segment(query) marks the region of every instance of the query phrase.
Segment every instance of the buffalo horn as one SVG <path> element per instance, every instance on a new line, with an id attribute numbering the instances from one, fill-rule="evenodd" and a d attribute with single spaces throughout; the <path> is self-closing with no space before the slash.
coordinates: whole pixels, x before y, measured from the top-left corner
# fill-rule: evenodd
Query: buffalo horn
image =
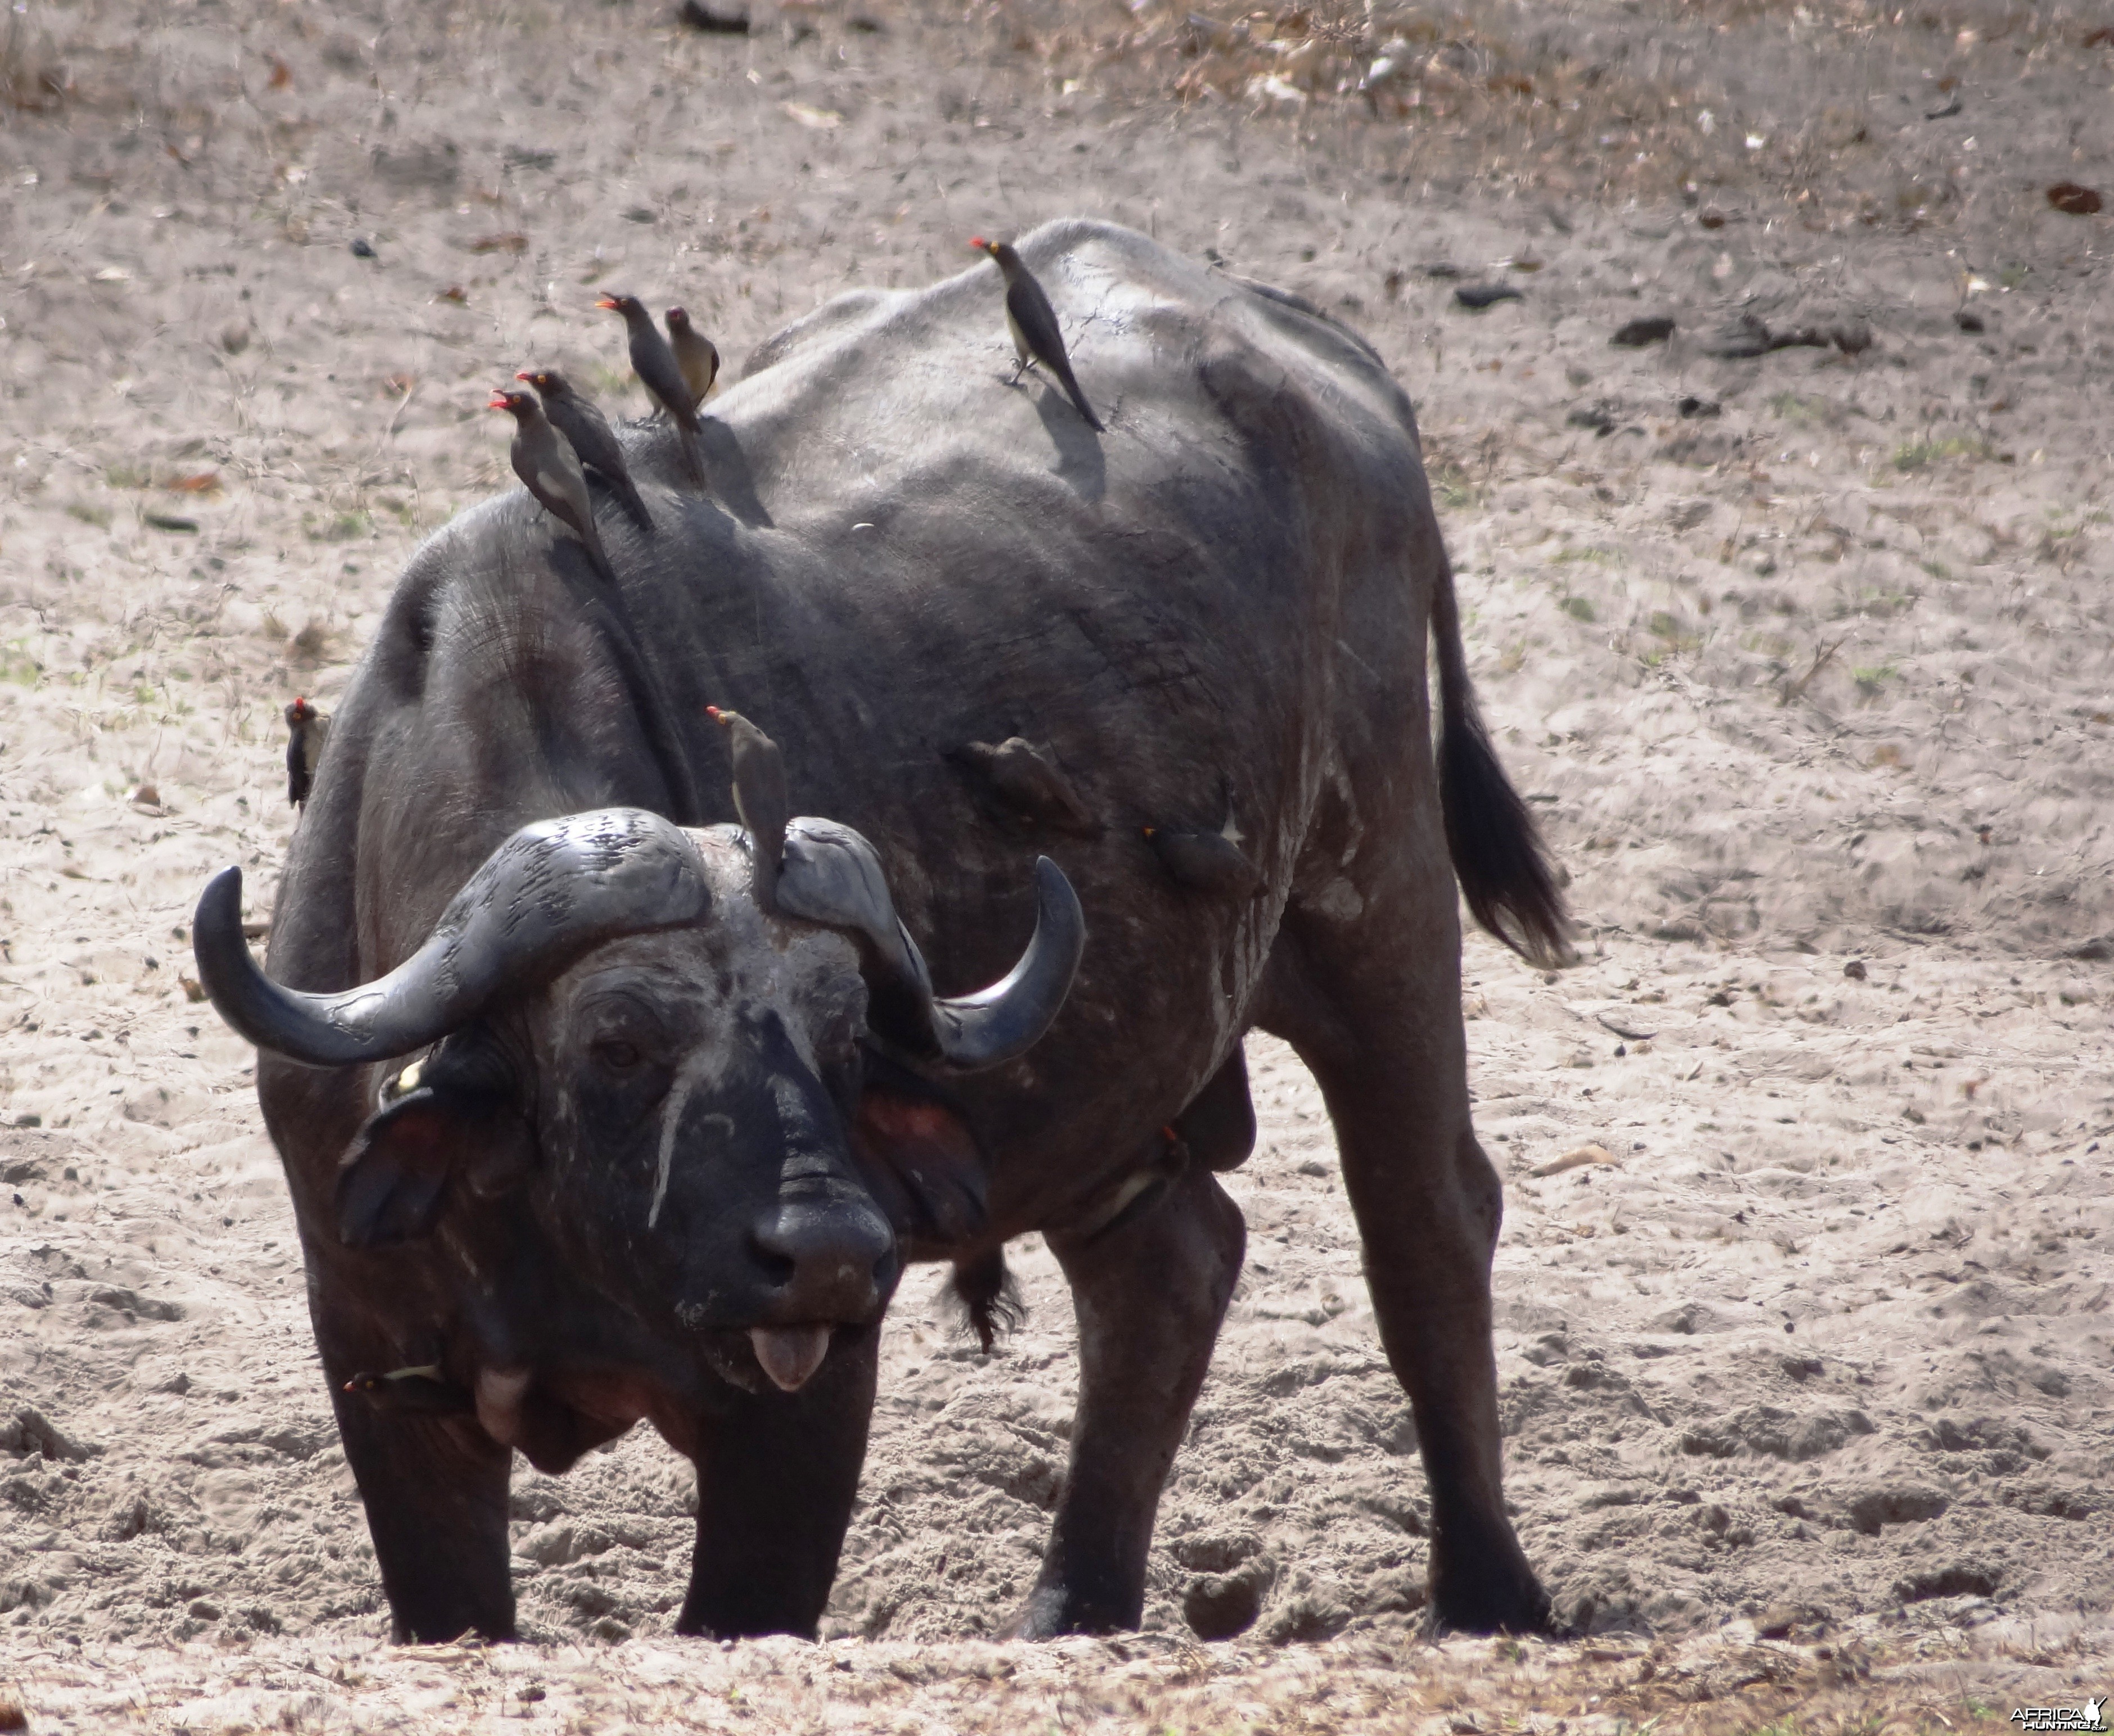
<path id="1" fill-rule="evenodd" d="M 426 942 L 394 970 L 373 983 L 338 993 L 302 993 L 272 983 L 254 961 L 240 932 L 241 871 L 229 867 L 209 882 L 196 910 L 193 942 L 201 983 L 225 1022 L 257 1047 L 315 1065 L 352 1065 L 408 1054 L 468 1024 L 506 991 L 551 978 L 592 947 L 618 937 L 696 922 L 707 912 L 711 897 L 694 845 L 674 823 L 643 809 L 609 808 L 536 822 L 519 830 L 495 850 L 448 905 Z"/>
<path id="2" fill-rule="evenodd" d="M 998 1066 L 1023 1055 L 1046 1032 L 1064 1002 L 1083 950 L 1086 926 L 1078 897 L 1061 870 L 1046 856 L 1036 859 L 1037 919 L 1026 951 L 1007 977 L 983 991 L 954 999 L 934 996 L 927 964 L 894 908 L 877 855 L 863 835 L 834 822 L 803 816 L 793 820 L 786 831 L 785 860 L 775 897 L 787 914 L 849 931 L 858 942 L 870 995 L 869 1024 L 877 1033 L 912 1051 L 965 1073 Z"/>

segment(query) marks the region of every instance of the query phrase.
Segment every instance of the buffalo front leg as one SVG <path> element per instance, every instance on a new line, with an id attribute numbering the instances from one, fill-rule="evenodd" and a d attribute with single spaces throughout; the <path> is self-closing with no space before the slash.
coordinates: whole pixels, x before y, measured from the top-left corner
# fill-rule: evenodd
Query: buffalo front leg
<path id="1" fill-rule="evenodd" d="M 362 1395 L 336 1390 L 332 1395 L 345 1457 L 360 1491 L 397 1641 L 438 1644 L 472 1632 L 495 1641 L 515 1637 L 515 1604 L 510 1580 L 507 1500 L 511 1453 L 466 1416 L 432 1417 L 379 1407 Z"/>
<path id="2" fill-rule="evenodd" d="M 1071 1286 L 1079 1335 L 1081 1394 L 1070 1461 L 1040 1577 L 1013 1629 L 1030 1639 L 1137 1627 L 1142 1615 L 1147 1557 L 1158 1505 L 1241 1267 L 1246 1232 L 1239 1210 L 1207 1170 L 1188 1169 L 1138 1215 L 1075 1244 L 1052 1236 L 1051 1245 Z"/>
<path id="3" fill-rule="evenodd" d="M 1344 1183 L 1361 1235 L 1366 1274 L 1384 1351 L 1412 1402 L 1432 1503 L 1430 1592 L 1433 1618 L 1442 1628 L 1528 1633 L 1548 1629 L 1551 1608 L 1504 1512 L 1489 1274 L 1502 1219 L 1502 1189 L 1471 1127 L 1458 981 L 1459 943 L 1451 879 L 1421 933 L 1410 930 L 1399 952 L 1385 946 L 1386 933 L 1344 937 L 1357 944 L 1315 946 L 1316 926 L 1280 945 L 1285 966 L 1300 973 L 1299 992 L 1279 998 L 1293 1015 L 1269 1022 L 1298 1050 L 1320 1083 L 1338 1140 Z"/>
<path id="4" fill-rule="evenodd" d="M 699 1422 L 696 1450 L 698 1500 L 697 1542 L 690 1583 L 676 1631 L 725 1638 L 781 1633 L 813 1638 L 831 1588 L 863 1464 L 875 1393 L 879 1327 L 840 1332 L 818 1372 L 796 1392 L 725 1390 L 724 1400 Z"/>

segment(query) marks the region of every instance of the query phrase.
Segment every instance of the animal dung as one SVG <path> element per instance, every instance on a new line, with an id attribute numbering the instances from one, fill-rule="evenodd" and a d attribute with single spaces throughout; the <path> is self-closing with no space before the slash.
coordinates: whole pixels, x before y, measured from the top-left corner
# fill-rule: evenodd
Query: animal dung
<path id="1" fill-rule="evenodd" d="M 1766 323 L 1750 313 L 1743 313 L 1722 328 L 1702 345 L 1704 355 L 1721 359 L 1753 359 L 1768 352 L 1772 346 L 1769 330 Z"/>
<path id="2" fill-rule="evenodd" d="M 1857 355 L 1871 346 L 1874 337 L 1867 321 L 1851 317 L 1773 328 L 1752 313 L 1744 313 L 1722 328 L 1701 346 L 1704 355 L 1720 359 L 1751 359 L 1774 350 L 1796 347 L 1833 348 L 1847 355 Z"/>
<path id="3" fill-rule="evenodd" d="M 2045 190 L 2048 204 L 2057 211 L 2073 215 L 2087 216 L 2099 213 L 2103 207 L 2103 195 L 2097 190 L 2078 183 L 2066 181 L 2053 184 Z"/>
<path id="4" fill-rule="evenodd" d="M 1454 291 L 1456 304 L 1472 310 L 1481 311 L 1501 301 L 1525 300 L 1522 292 L 1513 286 L 1503 282 L 1461 286 Z"/>
<path id="5" fill-rule="evenodd" d="M 748 12 L 729 8 L 722 10 L 701 4 L 698 0 L 684 0 L 677 12 L 678 21 L 693 30 L 709 34 L 747 34 L 752 25 Z"/>
<path id="6" fill-rule="evenodd" d="M 1668 340 L 1676 328 L 1676 321 L 1671 315 L 1651 315 L 1631 319 L 1618 328 L 1610 337 L 1610 345 L 1616 347 L 1638 348 Z"/>

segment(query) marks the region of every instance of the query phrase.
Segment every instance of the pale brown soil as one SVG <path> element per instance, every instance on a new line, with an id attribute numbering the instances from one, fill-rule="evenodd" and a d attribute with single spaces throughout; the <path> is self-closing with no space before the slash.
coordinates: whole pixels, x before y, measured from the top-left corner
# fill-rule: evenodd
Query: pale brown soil
<path id="1" fill-rule="evenodd" d="M 2114 50 L 2084 8 L 1639 4 L 1256 18 L 1238 42 L 1147 9 L 785 7 L 745 38 L 675 31 L 657 7 L 78 3 L 0 25 L 0 1683 L 16 1678 L 38 1729 L 465 1728 L 518 1713 L 554 1728 L 1224 1729 L 1582 1728 L 1932 1725 L 2107 1690 L 2114 1198 L 2114 622 L 2106 217 L 2052 210 L 2048 182 L 2114 183 Z M 1163 1511 L 1144 1636 L 1117 1647 L 984 1645 L 1031 1578 L 1066 1446 L 1073 1339 L 1053 1262 L 1018 1247 L 1030 1322 L 988 1360 L 963 1344 L 929 1271 L 912 1275 L 891 1320 L 873 1453 L 822 1648 L 686 1645 L 669 1634 L 688 1553 L 688 1467 L 642 1435 L 561 1480 L 520 1477 L 516 1564 L 529 1648 L 396 1653 L 310 1347 L 291 1218 L 242 1047 L 186 991 L 188 910 L 210 870 L 239 860 L 263 911 L 288 836 L 279 708 L 297 690 L 332 704 L 419 536 L 510 478 L 484 389 L 534 360 L 624 394 L 618 336 L 589 286 L 684 300 L 731 358 L 843 286 L 920 282 L 968 263 L 963 239 L 1073 212 L 1110 217 L 1316 298 L 1377 343 L 1419 402 L 1487 711 L 1572 881 L 1585 957 L 1549 978 L 1475 938 L 1466 998 L 1482 1136 L 1508 1178 L 1498 1343 L 1517 1523 L 1585 1647 L 1419 1642 L 1425 1502 L 1407 1406 L 1381 1361 L 1319 1098 L 1281 1047 L 1251 1045 L 1262 1144 L 1233 1182 L 1252 1256 Z M 1773 326 L 1866 327 L 1870 346 L 1714 360 L 1710 340 L 1743 311 Z M 1251 1579 L 1262 1615 L 1238 1642 L 1193 1645 L 1183 1599 L 1212 1575 Z M 1421 53 L 1381 103 L 1335 89 L 1398 34 Z M 1659 312 L 1679 322 L 1669 344 L 1612 349 L 1617 326 Z M 1453 305 L 1459 282 L 1524 291 L 1480 316 Z"/>

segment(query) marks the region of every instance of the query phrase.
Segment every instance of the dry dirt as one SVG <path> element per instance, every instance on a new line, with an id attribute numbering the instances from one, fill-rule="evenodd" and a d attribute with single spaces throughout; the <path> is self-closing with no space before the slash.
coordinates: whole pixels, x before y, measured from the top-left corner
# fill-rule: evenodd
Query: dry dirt
<path id="1" fill-rule="evenodd" d="M 1261 14 L 1122 7 L 783 6 L 739 35 L 681 30 L 657 4 L 29 3 L 0 31 L 0 1665 L 39 1729 L 483 1727 L 987 1729 L 1714 1729 L 1947 1727 L 2114 1688 L 2107 1565 L 2114 1528 L 2114 544 L 2104 505 L 2114 412 L 2106 216 L 2055 209 L 2049 184 L 2114 185 L 2114 37 L 2083 7 L 1651 0 Z M 1546 978 L 1475 938 L 1466 995 L 1480 1129 L 1509 1184 L 1496 1281 L 1510 1488 L 1524 1542 L 1586 1640 L 1564 1646 L 1421 1640 L 1425 1502 L 1407 1406 L 1380 1359 L 1319 1097 L 1285 1051 L 1251 1046 L 1262 1143 L 1233 1182 L 1252 1255 L 1163 1511 L 1143 1637 L 1032 1648 L 984 1643 L 1031 1578 L 1063 1458 L 1074 1380 L 1068 1308 L 1046 1253 L 1018 1248 L 1030 1322 L 989 1359 L 967 1348 L 921 1271 L 892 1317 L 873 1450 L 823 1647 L 679 1643 L 668 1631 L 688 1553 L 688 1467 L 644 1436 L 517 1492 L 517 1574 L 531 1647 L 392 1651 L 361 1520 L 312 1357 L 290 1212 L 252 1094 L 250 1056 L 188 992 L 188 909 L 212 868 L 242 862 L 263 909 L 288 836 L 279 708 L 297 690 L 332 704 L 417 539 L 510 478 L 484 389 L 530 361 L 561 363 L 613 401 L 631 391 L 593 287 L 684 300 L 731 358 L 846 285 L 917 283 L 965 265 L 964 239 L 1074 212 L 1110 217 L 1316 298 L 1376 343 L 1419 401 L 1484 701 L 1572 880 L 1584 958 Z M 1251 1583 L 1261 1614 L 1240 1641 L 1196 1645 L 1184 1600 Z M 1843 341 L 1727 358 L 1754 325 Z M 1620 325 L 1672 316 L 1670 341 L 1613 348 Z M 1453 297 L 1478 282 L 1522 292 L 1477 314 Z"/>

